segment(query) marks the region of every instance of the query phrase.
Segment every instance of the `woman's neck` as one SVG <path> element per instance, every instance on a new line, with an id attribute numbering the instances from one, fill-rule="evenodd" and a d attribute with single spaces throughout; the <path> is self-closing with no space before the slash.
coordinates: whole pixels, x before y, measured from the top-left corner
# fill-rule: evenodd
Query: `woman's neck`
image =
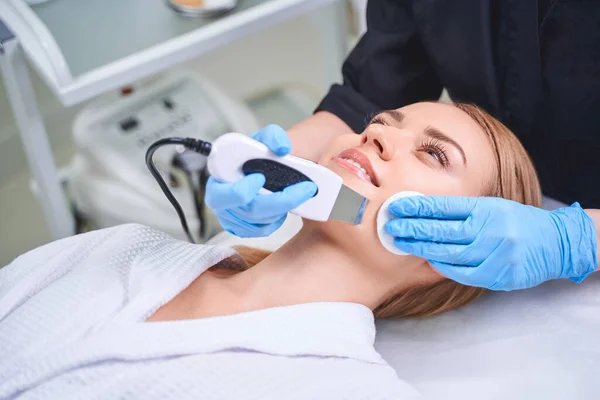
<path id="1" fill-rule="evenodd" d="M 361 260 L 359 255 L 350 253 L 320 230 L 306 225 L 301 231 L 278 250 L 265 259 L 246 271 L 230 276 L 222 281 L 228 292 L 244 311 L 314 302 L 348 302 L 359 303 L 373 309 L 394 294 L 413 286 L 414 282 L 410 282 L 410 268 L 405 268 L 401 265 L 389 271 L 376 271 L 365 266 L 365 260 Z M 412 259 L 412 262 L 422 263 L 424 261 Z"/>
<path id="2" fill-rule="evenodd" d="M 379 263 L 366 259 L 361 252 L 361 246 L 337 242 L 339 235 L 328 235 L 327 230 L 317 224 L 305 223 L 301 231 L 278 250 L 251 268 L 241 272 L 219 269 L 209 270 L 201 275 L 185 289 L 147 320 L 150 321 L 192 319 L 228 315 L 268 308 L 318 302 L 347 302 L 363 304 L 373 310 L 384 301 L 394 295 L 424 282 L 419 282 L 419 270 L 423 269 L 424 260 L 412 257 L 403 258 L 386 269 L 378 269 L 369 265 Z"/>

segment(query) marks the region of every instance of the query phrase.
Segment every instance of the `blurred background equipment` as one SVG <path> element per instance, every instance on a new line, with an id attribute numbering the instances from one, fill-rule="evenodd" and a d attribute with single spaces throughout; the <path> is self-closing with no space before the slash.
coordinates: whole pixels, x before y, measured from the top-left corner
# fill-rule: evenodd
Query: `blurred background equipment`
<path id="1" fill-rule="evenodd" d="M 0 267 L 31 248 L 75 233 L 76 222 L 83 228 L 81 219 L 72 212 L 74 196 L 66 196 L 69 178 L 82 171 L 71 172 L 69 167 L 77 165 L 73 156 L 84 152 L 73 140 L 73 121 L 100 96 L 121 102 L 120 88 L 133 88 L 132 99 L 142 91 L 145 80 L 176 68 L 197 71 L 232 97 L 245 102 L 262 125 L 276 123 L 286 129 L 310 115 L 332 82 L 341 80 L 340 68 L 350 44 L 357 39 L 348 29 L 354 18 L 345 19 L 350 4 L 345 0 L 241 0 L 234 9 L 215 18 L 185 18 L 171 8 L 166 0 L 105 0 L 101 1 L 51 0 L 31 6 L 27 0 L 0 0 L 0 198 Z M 168 175 L 174 185 L 197 182 L 195 170 L 183 171 L 181 166 L 192 161 L 185 155 L 171 159 Z M 99 162 L 88 156 L 86 162 L 76 167 L 97 168 Z M 89 224 L 92 216 L 83 213 L 86 203 L 80 192 L 79 207 Z M 100 180 L 96 171 L 91 179 Z"/>
<path id="2" fill-rule="evenodd" d="M 138 222 L 164 231 L 175 237 L 186 239 L 171 206 L 148 171 L 144 161 L 146 149 L 156 140 L 171 136 L 190 137 L 210 141 L 226 132 L 240 132 L 249 134 L 259 129 L 259 123 L 246 105 L 230 96 L 197 73 L 178 71 L 167 73 L 159 78 L 123 88 L 117 93 L 110 93 L 93 101 L 78 114 L 73 125 L 73 134 L 76 150 L 68 175 L 68 185 L 76 212 L 79 231 L 107 227 L 129 222 Z M 208 177 L 204 158 L 196 153 L 170 146 L 157 150 L 155 162 L 159 171 L 180 203 L 189 221 L 192 234 L 197 242 L 203 242 L 221 229 L 204 204 L 204 185 Z"/>

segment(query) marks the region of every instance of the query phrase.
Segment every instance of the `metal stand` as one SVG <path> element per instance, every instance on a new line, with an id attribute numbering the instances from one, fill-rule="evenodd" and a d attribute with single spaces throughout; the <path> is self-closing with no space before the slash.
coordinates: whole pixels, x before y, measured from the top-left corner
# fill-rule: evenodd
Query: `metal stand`
<path id="1" fill-rule="evenodd" d="M 0 68 L 10 103 L 18 126 L 26 156 L 33 176 L 40 188 L 40 200 L 46 222 L 53 239 L 58 239 L 75 234 L 75 225 L 74 218 L 69 209 L 67 201 L 60 185 L 42 116 L 39 110 L 29 75 L 25 56 L 18 39 L 0 19 Z"/>

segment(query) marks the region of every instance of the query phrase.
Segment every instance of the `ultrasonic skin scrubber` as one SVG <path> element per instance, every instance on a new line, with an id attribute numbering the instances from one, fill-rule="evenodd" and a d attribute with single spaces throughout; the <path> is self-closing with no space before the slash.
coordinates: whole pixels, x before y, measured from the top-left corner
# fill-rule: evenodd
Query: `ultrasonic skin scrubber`
<path id="1" fill-rule="evenodd" d="M 422 196 L 421 193 L 410 191 L 403 191 L 393 195 L 386 200 L 378 211 L 377 218 L 377 230 L 378 236 L 383 246 L 392 253 L 398 255 L 409 255 L 397 248 L 394 243 L 394 237 L 385 231 L 385 224 L 392 219 L 397 218 L 397 217 L 389 211 L 389 205 L 400 198 L 414 196 Z"/>
<path id="2" fill-rule="evenodd" d="M 188 150 L 194 151 L 207 157 L 207 167 L 210 174 L 216 179 L 223 182 L 235 182 L 247 175 L 261 172 L 265 177 L 266 181 L 259 193 L 268 194 L 281 191 L 287 187 L 300 182 L 311 181 L 317 185 L 317 192 L 313 197 L 291 211 L 300 216 L 317 221 L 336 220 L 356 225 L 361 223 L 368 199 L 343 184 L 343 178 L 331 170 L 315 162 L 291 155 L 277 156 L 265 145 L 245 135 L 237 133 L 229 133 L 220 136 L 212 143 L 190 138 L 169 138 L 161 139 L 151 145 L 146 154 L 146 162 L 150 171 L 178 214 L 183 229 L 191 243 L 195 242 L 190 233 L 183 210 L 154 164 L 153 155 L 156 150 L 165 145 L 179 145 Z"/>

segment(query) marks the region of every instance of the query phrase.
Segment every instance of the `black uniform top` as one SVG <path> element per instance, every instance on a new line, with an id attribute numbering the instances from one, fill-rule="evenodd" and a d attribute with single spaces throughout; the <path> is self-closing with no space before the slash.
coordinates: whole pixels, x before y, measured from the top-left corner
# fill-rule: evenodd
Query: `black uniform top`
<path id="1" fill-rule="evenodd" d="M 334 85 L 317 109 L 335 113 L 357 132 L 361 132 L 368 118 L 381 110 L 397 108 L 414 102 L 438 99 L 444 86 L 454 101 L 475 103 L 505 123 L 517 134 L 534 161 L 545 194 L 568 203 L 579 201 L 582 206 L 600 208 L 600 0 L 369 0 L 367 8 L 367 31 L 343 64 L 344 85 Z"/>

